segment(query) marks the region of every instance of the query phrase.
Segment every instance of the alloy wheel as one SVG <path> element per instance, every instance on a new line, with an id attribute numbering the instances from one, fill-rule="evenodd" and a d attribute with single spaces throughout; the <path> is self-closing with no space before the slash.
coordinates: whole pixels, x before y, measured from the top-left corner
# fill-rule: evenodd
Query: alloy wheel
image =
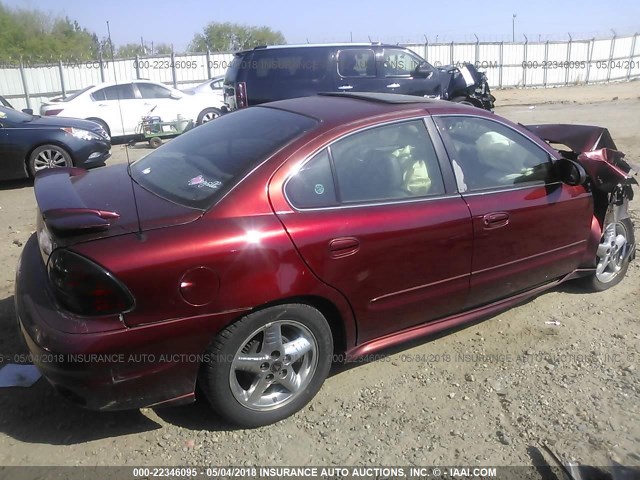
<path id="1" fill-rule="evenodd" d="M 46 168 L 58 167 L 62 167 L 67 166 L 67 161 L 63 154 L 60 151 L 52 149 L 47 149 L 42 151 L 38 154 L 34 160 L 33 165 L 36 172 Z"/>
<path id="2" fill-rule="evenodd" d="M 597 250 L 597 255 L 596 278 L 603 283 L 608 283 L 618 276 L 623 267 L 629 252 L 628 233 L 624 224 L 620 222 L 608 224 L 605 229 L 600 243 Z"/>
<path id="3" fill-rule="evenodd" d="M 301 323 L 290 320 L 280 320 L 266 324 L 253 332 L 243 343 L 233 358 L 229 378 L 231 390 L 236 400 L 247 408 L 258 411 L 273 410 L 291 402 L 305 390 L 311 381 L 318 366 L 318 343 L 312 332 Z"/>

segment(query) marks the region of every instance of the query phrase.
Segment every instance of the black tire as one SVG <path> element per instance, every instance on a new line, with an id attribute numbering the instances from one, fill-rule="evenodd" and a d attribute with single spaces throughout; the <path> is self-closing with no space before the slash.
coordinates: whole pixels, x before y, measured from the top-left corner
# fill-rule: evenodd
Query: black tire
<path id="1" fill-rule="evenodd" d="M 206 361 L 202 366 L 199 376 L 199 385 L 214 410 L 227 421 L 246 428 L 268 425 L 288 417 L 303 408 L 318 392 L 330 370 L 333 351 L 333 341 L 330 328 L 324 316 L 315 308 L 301 304 L 287 304 L 272 307 L 249 314 L 226 328 L 217 335 L 207 350 Z M 275 341 L 278 337 L 270 332 L 281 331 L 281 342 Z M 291 389 L 286 388 L 286 382 L 291 380 L 290 375 L 294 378 Z M 285 353 L 289 344 L 289 352 L 296 352 L 293 357 Z M 309 346 L 309 350 L 302 355 L 302 346 Z M 243 360 L 244 367 L 238 369 L 238 360 Z M 244 370 L 249 364 L 252 370 Z"/>
<path id="2" fill-rule="evenodd" d="M 109 136 L 110 137 L 111 137 L 111 133 L 109 128 L 107 124 L 102 120 L 95 118 L 88 118 L 87 120 L 93 121 L 95 123 L 99 124 L 105 131 Z"/>
<path id="3" fill-rule="evenodd" d="M 162 139 L 158 137 L 151 137 L 148 142 L 150 147 L 156 149 L 154 148 L 158 148 L 162 143 Z"/>
<path id="4" fill-rule="evenodd" d="M 635 248 L 634 226 L 630 218 L 625 218 L 616 224 L 620 234 L 624 234 L 626 238 L 626 245 L 624 251 L 619 252 L 621 262 L 616 263 L 619 267 L 615 274 L 607 275 L 599 275 L 595 272 L 578 280 L 585 290 L 593 292 L 600 292 L 611 288 L 621 282 L 627 272 L 631 258 Z M 601 241 L 604 240 L 607 227 L 605 227 Z M 600 260 L 597 256 L 595 260 L 596 266 Z"/>
<path id="5" fill-rule="evenodd" d="M 47 144 L 36 148 L 31 153 L 27 161 L 27 165 L 29 173 L 33 179 L 37 172 L 45 168 L 62 167 L 73 167 L 73 162 L 71 156 L 65 149 L 56 145 Z"/>
<path id="6" fill-rule="evenodd" d="M 456 97 L 451 100 L 453 102 L 465 105 L 476 107 L 481 107 L 474 100 L 469 97 L 461 96 L 460 97 Z"/>
<path id="7" fill-rule="evenodd" d="M 201 125 L 215 119 L 222 115 L 222 111 L 216 108 L 211 107 L 203 110 L 198 116 L 197 121 L 197 125 Z"/>

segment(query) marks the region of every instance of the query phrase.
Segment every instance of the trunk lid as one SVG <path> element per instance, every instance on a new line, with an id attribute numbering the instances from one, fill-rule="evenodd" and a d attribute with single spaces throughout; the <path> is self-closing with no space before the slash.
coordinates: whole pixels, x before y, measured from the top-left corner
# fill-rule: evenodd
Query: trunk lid
<path id="1" fill-rule="evenodd" d="M 188 223 L 200 217 L 203 211 L 175 204 L 144 189 L 131 180 L 128 174 L 127 165 L 123 164 L 90 171 L 76 168 L 61 168 L 45 170 L 36 176 L 34 187 L 39 211 L 38 216 L 38 234 L 41 248 L 49 243 L 50 250 L 56 247 L 70 245 L 81 242 L 127 234 L 140 230 L 144 231 Z M 136 201 L 138 206 L 139 218 L 136 212 Z"/>

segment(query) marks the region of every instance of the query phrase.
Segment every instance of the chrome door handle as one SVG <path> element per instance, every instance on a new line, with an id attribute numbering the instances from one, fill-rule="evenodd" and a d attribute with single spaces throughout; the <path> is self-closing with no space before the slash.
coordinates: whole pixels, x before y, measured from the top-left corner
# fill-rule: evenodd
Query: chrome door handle
<path id="1" fill-rule="evenodd" d="M 340 258 L 345 257 L 351 255 L 355 253 L 359 250 L 360 244 L 359 240 L 354 237 L 340 237 L 335 239 L 334 239 L 329 242 L 329 250 L 331 258 Z"/>
<path id="2" fill-rule="evenodd" d="M 506 212 L 493 212 L 483 216 L 483 223 L 485 229 L 490 229 L 499 228 L 508 225 L 509 221 L 509 214 Z"/>
<path id="3" fill-rule="evenodd" d="M 341 90 L 348 90 L 353 89 L 353 86 L 349 85 L 342 85 L 344 86 L 339 86 L 338 89 Z"/>
<path id="4" fill-rule="evenodd" d="M 387 84 L 387 88 L 396 88 L 400 87 L 400 84 L 398 83 L 393 83 L 388 85 Z"/>

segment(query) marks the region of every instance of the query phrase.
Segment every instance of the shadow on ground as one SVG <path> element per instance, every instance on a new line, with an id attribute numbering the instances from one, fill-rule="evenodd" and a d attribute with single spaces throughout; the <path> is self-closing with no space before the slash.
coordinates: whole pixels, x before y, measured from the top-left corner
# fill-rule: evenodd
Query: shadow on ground
<path id="1" fill-rule="evenodd" d="M 22 442 L 61 445 L 71 445 L 93 440 L 149 431 L 160 428 L 159 424 L 148 418 L 138 410 L 119 412 L 95 412 L 82 409 L 61 397 L 45 379 L 42 378 L 32 386 L 27 388 L 10 387 L 0 389 L 0 432 Z M 0 300 L 0 352 L 3 364 L 19 362 L 21 355 L 28 353 L 18 331 L 13 304 L 13 296 Z"/>

